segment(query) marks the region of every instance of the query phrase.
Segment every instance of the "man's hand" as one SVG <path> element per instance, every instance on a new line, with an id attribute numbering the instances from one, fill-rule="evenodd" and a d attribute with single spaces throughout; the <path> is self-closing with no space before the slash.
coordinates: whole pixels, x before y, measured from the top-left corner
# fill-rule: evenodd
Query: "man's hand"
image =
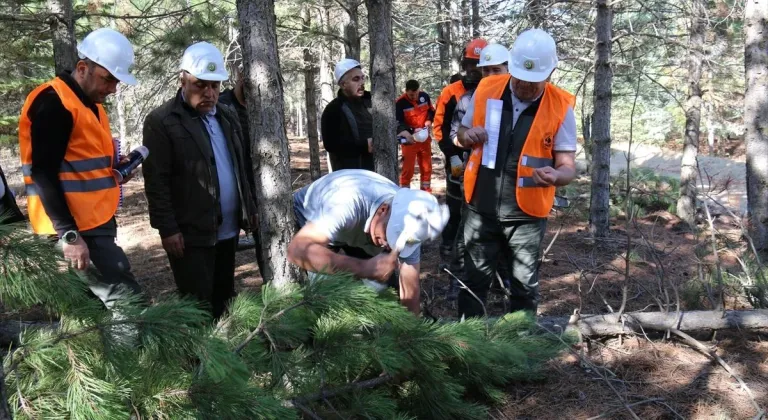
<path id="1" fill-rule="evenodd" d="M 120 184 L 124 184 L 131 180 L 138 172 L 138 168 L 134 168 L 128 176 L 124 177 L 120 183 Z M 127 163 L 129 162 L 129 158 L 127 156 L 123 155 L 119 155 L 119 161 L 118 165 L 122 165 Z"/>
<path id="2" fill-rule="evenodd" d="M 368 148 L 368 153 L 373 153 L 373 142 L 372 138 L 368 138 L 367 140 Z"/>
<path id="3" fill-rule="evenodd" d="M 65 259 L 69 261 L 75 269 L 83 271 L 88 268 L 90 260 L 88 247 L 82 237 L 78 237 L 76 241 L 72 244 L 63 243 L 62 248 Z"/>
<path id="4" fill-rule="evenodd" d="M 465 131 L 462 139 L 460 139 L 463 146 L 468 148 L 473 146 L 477 144 L 482 144 L 486 142 L 488 138 L 486 130 L 482 127 L 474 127 L 468 129 Z"/>
<path id="5" fill-rule="evenodd" d="M 542 186 L 551 186 L 556 184 L 558 179 L 559 172 L 555 169 L 551 167 L 547 166 L 547 167 L 536 168 L 533 173 L 532 177 L 536 184 Z"/>
<path id="6" fill-rule="evenodd" d="M 163 247 L 168 254 L 177 258 L 182 258 L 184 254 L 184 242 L 183 237 L 181 233 L 178 233 L 162 239 L 162 243 Z"/>
<path id="7" fill-rule="evenodd" d="M 374 257 L 363 262 L 363 269 L 360 277 L 374 280 L 380 283 L 386 283 L 398 265 L 398 251 L 393 250 L 387 253 L 382 253 Z"/>
<path id="8" fill-rule="evenodd" d="M 404 130 L 398 134 L 398 137 L 403 137 L 406 139 L 406 143 L 403 143 L 409 145 L 416 143 L 415 142 L 415 141 L 412 134 L 410 133 L 406 130 Z"/>
<path id="9" fill-rule="evenodd" d="M 426 121 L 425 124 L 425 128 L 429 129 L 430 128 L 432 127 L 432 121 Z"/>

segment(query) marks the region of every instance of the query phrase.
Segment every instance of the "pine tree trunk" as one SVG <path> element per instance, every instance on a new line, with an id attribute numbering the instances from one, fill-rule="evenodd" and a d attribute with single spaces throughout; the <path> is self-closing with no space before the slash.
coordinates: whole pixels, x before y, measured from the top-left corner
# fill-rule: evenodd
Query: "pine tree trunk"
<path id="1" fill-rule="evenodd" d="M 768 0 L 747 0 L 745 10 L 745 60 L 746 82 L 744 122 L 746 127 L 746 146 L 747 160 L 746 165 L 748 206 L 753 240 L 758 248 L 764 250 L 768 248 L 768 133 L 766 129 L 768 125 Z"/>
<path id="2" fill-rule="evenodd" d="M 49 23 L 53 41 L 53 46 L 55 69 L 56 74 L 68 70 L 73 70 L 77 62 L 77 57 L 76 42 L 74 32 L 74 24 L 72 4 L 72 0 L 47 0 L 47 7 L 50 14 Z"/>
<path id="3" fill-rule="evenodd" d="M 463 51 L 462 38 L 462 22 L 460 17 L 462 12 L 458 0 L 448 0 L 450 3 L 451 28 L 450 26 L 451 52 L 450 54 L 451 58 L 451 73 L 454 74 L 460 72 L 461 68 L 460 64 L 461 56 Z"/>
<path id="4" fill-rule="evenodd" d="M 373 132 L 374 161 L 376 172 L 397 183 L 397 158 L 395 104 L 395 71 L 392 32 L 392 0 L 365 0 L 368 11 L 371 63 Z"/>
<path id="5" fill-rule="evenodd" d="M 677 204 L 677 215 L 691 227 L 695 225 L 698 164 L 697 160 L 701 120 L 701 88 L 700 83 L 702 75 L 703 58 L 702 49 L 704 45 L 706 18 L 703 0 L 691 0 L 691 12 L 688 73 L 689 80 L 688 95 L 686 106 L 685 143 L 681 164 L 680 187 L 680 194 Z"/>
<path id="6" fill-rule="evenodd" d="M 596 36 L 596 57 L 594 83 L 594 116 L 592 128 L 593 150 L 591 195 L 590 212 L 591 231 L 594 237 L 601 238 L 607 236 L 609 229 L 609 202 L 611 142 L 611 127 L 612 75 L 611 61 L 612 11 L 607 0 L 597 0 Z"/>
<path id="7" fill-rule="evenodd" d="M 332 75 L 333 70 L 331 65 L 333 60 L 334 40 L 327 38 L 322 45 L 319 63 L 321 98 L 321 103 L 320 112 L 334 99 L 335 91 L 335 84 Z M 322 10 L 318 13 L 322 22 L 322 27 L 327 34 L 332 32 L 331 23 L 331 11 L 333 3 L 332 0 L 324 0 Z"/>
<path id="8" fill-rule="evenodd" d="M 438 21 L 437 25 L 438 39 L 438 44 L 440 61 L 441 79 L 443 86 L 447 84 L 451 75 L 450 71 L 451 59 L 451 27 L 449 15 L 450 11 L 450 0 L 437 0 L 436 5 L 438 12 Z"/>
<path id="9" fill-rule="evenodd" d="M 471 0 L 472 12 L 472 37 L 476 38 L 481 36 L 480 25 L 481 24 L 480 7 L 479 0 Z"/>
<path id="10" fill-rule="evenodd" d="M 237 0 L 238 15 L 241 31 L 241 42 L 246 82 L 246 96 L 249 110 L 262 110 L 258 113 L 249 111 L 250 137 L 255 177 L 261 250 L 265 263 L 263 278 L 279 287 L 299 281 L 300 275 L 298 268 L 289 263 L 287 257 L 287 247 L 295 232 L 295 223 L 293 209 L 289 146 L 285 128 L 283 93 L 278 56 L 274 4 L 271 0 Z"/>
<path id="11" fill-rule="evenodd" d="M 354 59 L 360 61 L 361 46 L 359 32 L 359 5 L 358 0 L 347 0 L 344 6 L 348 20 L 344 23 L 343 34 L 345 40 L 344 44 L 345 48 L 345 57 Z"/>
<path id="12" fill-rule="evenodd" d="M 304 60 L 305 101 L 307 122 L 306 127 L 308 140 L 310 160 L 310 176 L 312 181 L 317 180 L 321 175 L 319 151 L 319 144 L 317 120 L 318 116 L 317 106 L 315 77 L 317 72 L 316 56 L 312 54 L 309 48 L 305 48 L 303 52 Z M 303 11 L 304 27 L 308 31 L 311 26 L 311 15 L 308 7 L 305 6 Z"/>

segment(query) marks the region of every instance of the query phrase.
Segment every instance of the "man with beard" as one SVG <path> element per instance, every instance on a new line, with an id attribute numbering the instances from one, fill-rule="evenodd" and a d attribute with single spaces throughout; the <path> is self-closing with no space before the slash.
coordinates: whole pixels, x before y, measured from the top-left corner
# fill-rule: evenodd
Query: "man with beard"
<path id="1" fill-rule="evenodd" d="M 486 76 L 478 85 L 469 108 L 463 118 L 457 139 L 461 146 L 472 149 L 464 175 L 464 196 L 467 206 L 464 222 L 466 285 L 474 294 L 484 301 L 495 276 L 501 253 L 511 278 L 511 311 L 526 310 L 535 313 L 539 302 L 538 283 L 539 252 L 548 216 L 554 203 L 556 187 L 569 184 L 575 176 L 576 126 L 574 111 L 575 97 L 548 82 L 558 63 L 555 41 L 546 31 L 531 28 L 518 36 L 509 55 L 509 73 Z M 458 297 L 459 316 L 483 316 L 483 306 L 468 290 L 461 290 Z M 492 121 L 500 119 L 499 130 L 488 132 L 485 126 L 487 114 Z"/>
<path id="2" fill-rule="evenodd" d="M 125 36 L 109 28 L 102 28 L 89 33 L 77 48 L 79 60 L 72 71 L 64 71 L 52 80 L 41 85 L 30 93 L 22 109 L 19 124 L 20 155 L 28 200 L 28 212 L 31 226 L 36 234 L 58 238 L 64 256 L 76 270 L 83 272 L 91 266 L 95 267 L 88 279 L 91 291 L 109 308 L 128 295 L 141 293 L 141 288 L 133 276 L 127 256 L 116 243 L 117 225 L 115 218 L 120 196 L 119 186 L 112 168 L 123 160 L 116 149 L 107 115 L 102 105 L 108 96 L 115 93 L 118 82 L 135 85 L 137 79 L 130 73 L 134 62 L 133 46 Z"/>
<path id="3" fill-rule="evenodd" d="M 256 223 L 256 209 L 248 179 L 242 144 L 243 138 L 237 114 L 229 107 L 218 104 L 221 82 L 228 78 L 222 54 L 216 47 L 206 42 L 199 42 L 187 48 L 181 60 L 180 88 L 174 97 L 150 113 L 145 120 L 143 133 L 144 143 L 152 152 L 144 163 L 145 189 L 148 200 L 151 227 L 158 229 L 180 294 L 193 296 L 208 305 L 215 319 L 222 315 L 234 293 L 235 252 L 240 228 L 249 231 Z"/>
<path id="4" fill-rule="evenodd" d="M 328 104 L 322 113 L 321 122 L 321 132 L 324 148 L 328 152 L 330 169 L 333 171 L 345 169 L 365 169 L 371 171 L 375 171 L 372 150 L 372 132 L 373 128 L 371 111 L 371 93 L 365 90 L 365 76 L 362 71 L 361 64 L 356 60 L 347 58 L 337 63 L 334 72 L 335 80 L 339 87 L 337 97 Z"/>
<path id="5" fill-rule="evenodd" d="M 463 180 L 464 163 L 468 158 L 469 150 L 462 148 L 457 141 L 457 137 L 463 117 L 472 102 L 472 96 L 481 78 L 490 75 L 508 73 L 508 66 L 509 54 L 507 49 L 499 44 L 491 44 L 481 49 L 480 58 L 473 76 L 476 83 L 467 85 L 467 90 L 455 104 L 451 122 L 449 139 L 460 153 L 458 156 L 461 160 L 461 166 L 453 167 L 451 173 L 447 174 L 447 183 L 453 190 L 451 195 L 447 194 L 446 202 L 454 201 L 454 206 L 463 213 L 463 198 L 461 192 L 461 184 Z M 461 278 L 464 274 L 464 257 L 465 245 L 463 233 L 463 219 L 459 219 L 454 236 L 453 246 L 451 254 L 450 269 L 453 274 Z M 447 300 L 456 300 L 458 293 L 458 281 L 451 276 L 449 290 L 447 296 Z"/>
<path id="6" fill-rule="evenodd" d="M 447 258 L 451 256 L 461 217 L 461 188 L 459 179 L 463 170 L 463 154 L 454 144 L 450 135 L 454 112 L 459 99 L 468 91 L 474 90 L 482 75 L 477 68 L 481 51 L 487 44 L 486 40 L 478 38 L 471 41 L 467 44 L 461 65 L 465 75 L 459 80 L 451 83 L 443 89 L 436 102 L 433 126 L 433 136 L 444 156 L 444 165 L 446 177 L 446 202 L 450 211 L 450 219 L 442 234 L 441 253 L 443 257 Z"/>

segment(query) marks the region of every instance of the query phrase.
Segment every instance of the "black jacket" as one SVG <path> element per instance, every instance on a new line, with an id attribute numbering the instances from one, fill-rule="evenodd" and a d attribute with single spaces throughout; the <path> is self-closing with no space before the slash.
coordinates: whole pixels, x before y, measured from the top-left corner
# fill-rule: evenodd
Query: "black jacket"
<path id="1" fill-rule="evenodd" d="M 157 229 L 163 238 L 179 233 L 183 234 L 185 245 L 198 246 L 213 246 L 217 241 L 217 235 L 222 219 L 219 197 L 218 175 L 210 138 L 198 113 L 184 102 L 179 91 L 176 96 L 151 112 L 144 121 L 143 142 L 150 152 L 149 156 L 143 164 L 143 171 L 151 226 Z M 235 172 L 241 207 L 240 212 L 241 228 L 249 230 L 248 219 L 257 212 L 246 174 L 242 144 L 243 134 L 235 111 L 225 105 L 217 105 L 216 117 L 226 137 L 232 161 L 236 165 Z"/>
<path id="2" fill-rule="evenodd" d="M 255 184 L 253 166 L 251 154 L 248 115 L 247 108 L 238 101 L 233 89 L 228 89 L 221 93 L 219 97 L 219 104 L 226 104 L 236 111 L 239 120 L 243 135 L 242 141 L 241 145 L 242 145 L 246 171 L 247 178 L 251 188 L 255 188 Z M 252 192 L 255 198 L 255 192 L 253 189 Z"/>
<path id="3" fill-rule="evenodd" d="M 368 144 L 367 140 L 370 136 L 365 128 L 371 121 L 366 124 L 362 121 L 358 122 L 354 114 L 353 105 L 340 92 L 337 97 L 328 104 L 322 113 L 321 122 L 321 131 L 324 148 L 329 154 L 331 167 L 333 171 L 345 169 L 363 169 L 374 171 L 373 155 L 368 152 Z M 366 91 L 362 100 L 362 105 L 368 113 L 371 106 L 371 97 L 370 92 Z"/>
<path id="4" fill-rule="evenodd" d="M 18 206 L 11 190 L 10 189 L 1 167 L 0 169 L 0 181 L 3 184 L 5 192 L 0 202 L 0 223 L 5 224 L 18 222 L 26 220 Z"/>

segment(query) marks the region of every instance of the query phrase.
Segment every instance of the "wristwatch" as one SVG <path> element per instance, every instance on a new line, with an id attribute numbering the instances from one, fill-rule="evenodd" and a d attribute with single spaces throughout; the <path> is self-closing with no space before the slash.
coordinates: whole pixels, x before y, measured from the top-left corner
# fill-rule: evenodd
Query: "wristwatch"
<path id="1" fill-rule="evenodd" d="M 80 236 L 78 232 L 74 230 L 71 230 L 66 232 L 62 235 L 62 238 L 66 244 L 73 244 L 78 240 Z"/>

